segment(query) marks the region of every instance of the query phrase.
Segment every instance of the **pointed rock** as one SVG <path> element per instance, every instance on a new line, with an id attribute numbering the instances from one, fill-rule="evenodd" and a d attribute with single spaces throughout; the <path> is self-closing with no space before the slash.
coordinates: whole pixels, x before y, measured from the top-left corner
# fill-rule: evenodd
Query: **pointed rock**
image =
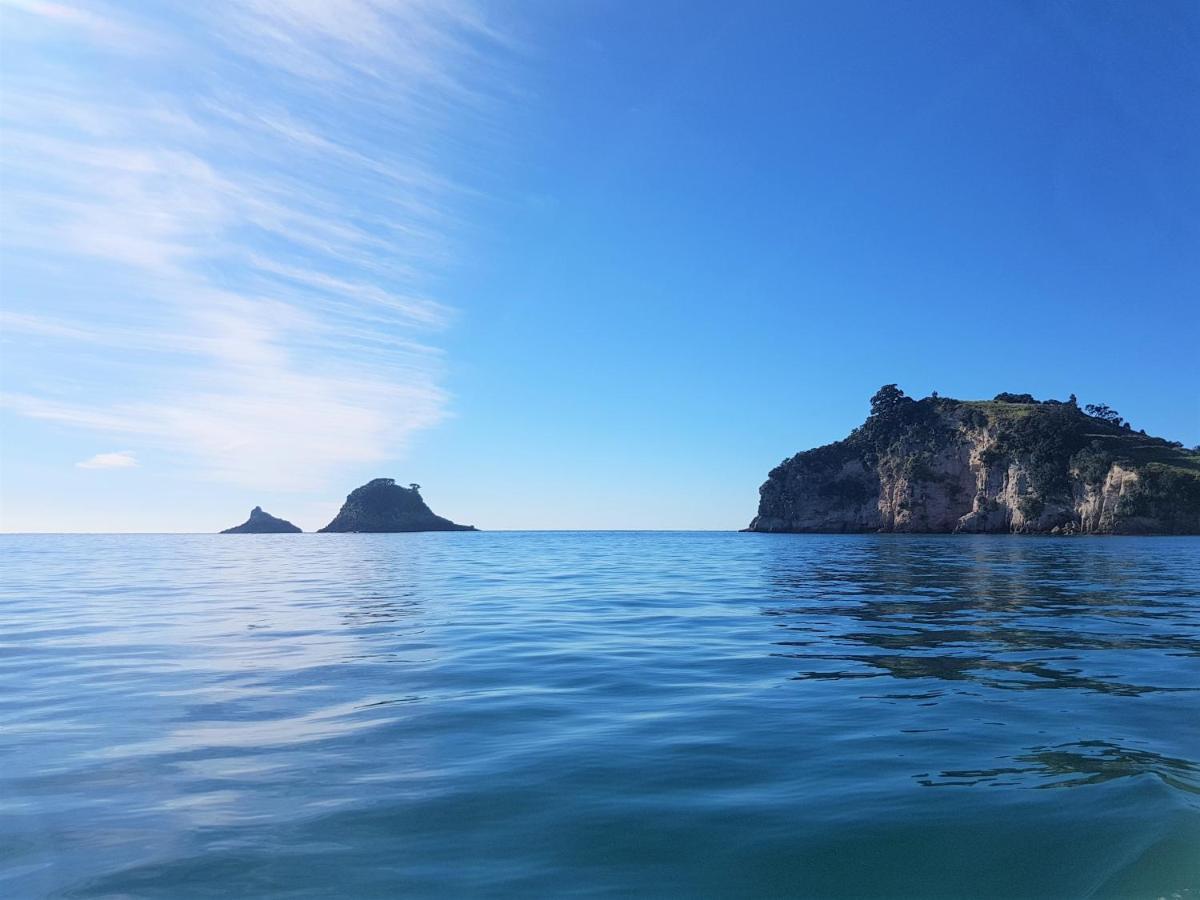
<path id="1" fill-rule="evenodd" d="M 474 526 L 460 525 L 434 514 L 422 499 L 417 484 L 407 488 L 397 485 L 393 478 L 377 478 L 351 492 L 337 516 L 319 532 L 354 532 L 377 533 L 435 531 L 475 531 Z"/>
<path id="2" fill-rule="evenodd" d="M 285 520 L 273 516 L 263 511 L 260 506 L 256 506 L 251 512 L 247 521 L 240 525 L 226 529 L 219 533 L 224 534 L 273 533 L 301 533 L 302 529 Z"/>

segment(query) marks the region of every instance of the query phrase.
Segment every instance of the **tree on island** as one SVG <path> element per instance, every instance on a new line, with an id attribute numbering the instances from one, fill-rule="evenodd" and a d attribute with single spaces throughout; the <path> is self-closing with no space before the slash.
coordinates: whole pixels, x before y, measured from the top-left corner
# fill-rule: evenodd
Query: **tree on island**
<path id="1" fill-rule="evenodd" d="M 409 488 L 415 492 L 419 492 L 421 486 L 416 483 L 410 483 Z"/>
<path id="2" fill-rule="evenodd" d="M 1117 411 L 1104 404 L 1089 404 L 1085 406 L 1085 412 L 1092 417 L 1098 418 L 1119 427 L 1124 421 Z"/>
<path id="3" fill-rule="evenodd" d="M 912 402 L 895 383 L 882 386 L 871 399 L 871 417 L 886 418 L 897 412 L 907 404 Z"/>

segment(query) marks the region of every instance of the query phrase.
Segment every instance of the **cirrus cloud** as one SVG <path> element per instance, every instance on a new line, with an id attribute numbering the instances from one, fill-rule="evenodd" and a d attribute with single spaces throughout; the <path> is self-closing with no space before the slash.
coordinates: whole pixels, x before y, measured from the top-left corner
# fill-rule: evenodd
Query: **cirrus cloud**
<path id="1" fill-rule="evenodd" d="M 492 78 L 504 44 L 471 3 L 448 0 L 262 0 L 121 12 L 100 3 L 60 4 L 29 1 L 7 9 L 3 161 L 6 208 L 0 233 L 10 285 L 0 326 L 17 356 L 2 403 L 19 415 L 121 437 L 220 480 L 279 489 L 310 489 L 346 466 L 397 458 L 411 436 L 449 414 L 438 335 L 455 313 L 435 297 L 438 280 L 455 258 L 456 232 L 469 191 L 459 173 L 476 165 L 462 126 L 494 112 L 496 100 L 480 87 Z M 80 462 L 85 469 L 137 465 L 131 450 Z"/>

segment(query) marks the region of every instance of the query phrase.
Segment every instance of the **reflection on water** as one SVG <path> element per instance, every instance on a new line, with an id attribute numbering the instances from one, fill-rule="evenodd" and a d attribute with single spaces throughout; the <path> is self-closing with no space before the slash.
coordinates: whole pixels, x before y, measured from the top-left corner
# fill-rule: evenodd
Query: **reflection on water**
<path id="1" fill-rule="evenodd" d="M 804 665 L 795 680 L 835 680 L 882 677 L 970 682 L 1001 690 L 1068 689 L 1127 695 L 1159 691 L 1196 691 L 1200 685 L 1194 678 L 1176 683 L 1144 683 L 1132 678 L 1141 667 L 1132 666 L 1125 677 L 1107 667 L 1118 654 L 1144 650 L 1177 657 L 1200 656 L 1196 617 L 1200 595 L 1168 553 L 1135 567 L 1119 553 L 1096 553 L 1094 545 L 1052 541 L 1016 541 L 986 544 L 974 553 L 961 553 L 962 545 L 918 539 L 879 538 L 874 544 L 850 547 L 837 561 L 807 569 L 786 565 L 794 560 L 785 556 L 772 573 L 773 592 L 788 603 L 763 610 L 788 637 L 778 640 L 779 655 Z"/>
<path id="2" fill-rule="evenodd" d="M 4 537 L 0 588 L 0 896 L 631 896 L 1195 896 L 1200 866 L 1200 540 L 697 534 L 479 534 L 400 535 Z"/>

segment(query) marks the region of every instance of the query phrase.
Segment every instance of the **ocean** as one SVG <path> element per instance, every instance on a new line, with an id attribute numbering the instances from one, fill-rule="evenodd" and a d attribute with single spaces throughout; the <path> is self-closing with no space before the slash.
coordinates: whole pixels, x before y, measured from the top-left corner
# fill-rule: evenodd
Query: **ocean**
<path id="1" fill-rule="evenodd" d="M 0 544 L 0 897 L 1145 897 L 1200 898 L 1200 538 L 485 532 L 375 535 L 4 535 Z"/>

